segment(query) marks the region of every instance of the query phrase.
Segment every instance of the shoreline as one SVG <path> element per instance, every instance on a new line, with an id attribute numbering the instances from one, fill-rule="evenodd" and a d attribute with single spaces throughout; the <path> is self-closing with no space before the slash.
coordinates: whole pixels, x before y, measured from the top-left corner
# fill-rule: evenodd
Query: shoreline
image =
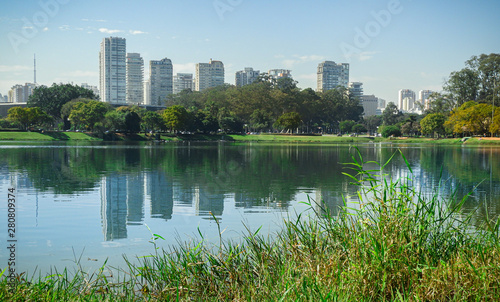
<path id="1" fill-rule="evenodd" d="M 172 135 L 164 133 L 160 135 L 160 142 L 204 141 L 254 142 L 261 143 L 380 143 L 405 144 L 457 145 L 471 146 L 500 145 L 500 138 L 482 137 L 473 137 L 462 143 L 462 138 L 444 138 L 440 139 L 404 137 L 400 138 L 387 138 L 368 136 L 360 136 L 356 137 L 344 136 L 340 137 L 333 135 L 296 135 L 274 134 L 245 135 L 233 134 L 219 134 L 215 135 L 199 134 Z M 153 135 L 141 133 L 137 134 L 124 134 L 120 133 L 108 135 L 107 139 L 99 138 L 94 136 L 89 133 L 79 132 L 26 132 L 0 131 L 0 141 L 109 141 L 131 141 L 158 142 Z"/>

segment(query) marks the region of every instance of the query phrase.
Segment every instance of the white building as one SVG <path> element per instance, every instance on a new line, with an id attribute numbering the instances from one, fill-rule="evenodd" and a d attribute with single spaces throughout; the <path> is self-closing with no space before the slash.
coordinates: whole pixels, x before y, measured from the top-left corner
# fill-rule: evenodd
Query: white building
<path id="1" fill-rule="evenodd" d="M 415 98 L 415 92 L 409 89 L 401 89 L 403 90 L 399 90 L 398 101 L 398 108 L 400 111 L 407 112 L 412 111 L 414 108 Z"/>
<path id="2" fill-rule="evenodd" d="M 19 85 L 21 84 L 14 85 L 8 93 L 8 97 L 7 102 L 12 103 L 27 103 L 30 95 L 32 95 L 34 90 L 38 85 L 33 83 L 25 83 L 25 85 Z"/>
<path id="3" fill-rule="evenodd" d="M 419 100 L 425 109 L 429 109 L 431 99 L 430 97 L 433 92 L 434 94 L 434 91 L 428 90 L 420 90 L 419 93 Z"/>
<path id="4" fill-rule="evenodd" d="M 378 108 L 383 110 L 384 108 L 385 110 L 386 104 L 387 103 L 385 99 L 378 98 Z"/>
<path id="5" fill-rule="evenodd" d="M 174 84 L 173 93 L 175 94 L 179 93 L 184 90 L 188 89 L 192 91 L 194 87 L 194 85 L 193 74 L 189 73 L 177 73 L 174 77 Z"/>
<path id="6" fill-rule="evenodd" d="M 200 91 L 217 86 L 224 85 L 224 76 L 225 78 L 224 70 L 224 66 L 222 62 L 211 59 L 209 63 L 200 63 L 196 64 L 196 69 L 195 90 Z"/>
<path id="7" fill-rule="evenodd" d="M 97 96 L 99 96 L 99 90 L 97 86 L 93 86 L 88 84 L 89 83 L 82 83 L 80 86 L 80 87 L 93 91 L 93 93 Z"/>
<path id="8" fill-rule="evenodd" d="M 150 61 L 150 66 L 149 70 L 150 74 L 149 78 L 150 84 L 150 99 L 151 105 L 162 106 L 167 96 L 173 94 L 173 66 L 171 60 L 167 58 L 163 59 L 158 61 L 154 60 Z"/>
<path id="9" fill-rule="evenodd" d="M 292 70 L 280 69 L 272 69 L 268 71 L 268 75 L 269 77 L 274 79 L 277 80 L 281 78 L 292 78 L 291 71 Z"/>
<path id="10" fill-rule="evenodd" d="M 144 104 L 147 105 L 151 105 L 151 88 L 150 81 L 149 79 L 145 81 L 144 82 Z"/>
<path id="11" fill-rule="evenodd" d="M 244 70 L 236 72 L 235 77 L 235 84 L 237 87 L 241 87 L 252 83 L 257 80 L 260 74 L 260 71 L 256 70 L 255 72 L 252 68 L 248 67 L 244 69 Z"/>
<path id="12" fill-rule="evenodd" d="M 126 102 L 131 105 L 133 104 L 138 105 L 144 102 L 144 86 L 143 82 L 144 78 L 144 62 L 142 58 L 139 53 L 127 53 L 126 60 L 126 82 L 127 91 Z"/>
<path id="13" fill-rule="evenodd" d="M 126 38 L 111 37 L 109 38 L 104 38 L 101 44 L 99 56 L 100 79 L 99 88 L 101 101 L 113 104 L 126 104 Z"/>
<path id="14" fill-rule="evenodd" d="M 324 61 L 318 65 L 317 72 L 317 91 L 320 92 L 325 92 L 325 91 L 337 88 L 339 86 L 348 87 L 349 79 L 349 63 L 341 63 L 337 64 L 332 61 Z"/>
<path id="15" fill-rule="evenodd" d="M 366 117 L 370 116 L 377 115 L 378 102 L 378 98 L 376 96 L 372 95 L 361 95 L 360 100 L 364 110 L 364 116 Z"/>
<path id="16" fill-rule="evenodd" d="M 355 97 L 361 98 L 361 97 L 363 94 L 363 86 L 362 88 L 363 83 L 359 82 L 350 82 L 348 86 L 349 86 L 349 92 Z"/>

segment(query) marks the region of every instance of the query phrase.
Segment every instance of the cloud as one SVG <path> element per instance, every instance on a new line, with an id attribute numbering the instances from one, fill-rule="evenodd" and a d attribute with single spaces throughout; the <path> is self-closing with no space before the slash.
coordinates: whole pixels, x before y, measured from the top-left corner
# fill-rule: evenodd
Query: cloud
<path id="1" fill-rule="evenodd" d="M 303 56 L 295 55 L 290 59 L 286 59 L 282 61 L 286 68 L 293 68 L 295 65 L 310 62 L 318 62 L 318 63 L 325 60 L 325 56 L 315 55 L 305 55 Z"/>
<path id="2" fill-rule="evenodd" d="M 32 70 L 32 68 L 31 66 L 13 65 L 10 66 L 6 65 L 0 65 L 0 72 L 17 72 L 21 71 Z"/>
<path id="3" fill-rule="evenodd" d="M 192 73 L 194 76 L 194 74 L 196 70 L 196 63 L 187 63 L 185 64 L 173 64 L 174 69 L 175 73 Z"/>
<path id="4" fill-rule="evenodd" d="M 62 31 L 67 31 L 71 29 L 69 25 L 61 25 L 63 26 L 59 26 L 59 29 Z"/>
<path id="5" fill-rule="evenodd" d="M 122 30 L 112 29 L 103 28 L 99 28 L 99 32 L 104 33 L 111 34 L 123 32 Z"/>
<path id="6" fill-rule="evenodd" d="M 49 28 L 47 27 L 45 27 L 42 29 L 44 32 L 49 31 Z"/>
<path id="7" fill-rule="evenodd" d="M 130 30 L 129 33 L 133 35 L 146 34 L 148 33 L 146 32 L 145 32 L 138 30 Z"/>
<path id="8" fill-rule="evenodd" d="M 81 21 L 88 22 L 107 22 L 107 20 L 101 19 L 89 19 L 83 18 L 85 19 L 81 19 Z"/>
<path id="9" fill-rule="evenodd" d="M 61 75 L 68 77 L 99 77 L 99 72 L 91 71 L 90 71 L 74 70 L 76 71 L 66 72 Z"/>

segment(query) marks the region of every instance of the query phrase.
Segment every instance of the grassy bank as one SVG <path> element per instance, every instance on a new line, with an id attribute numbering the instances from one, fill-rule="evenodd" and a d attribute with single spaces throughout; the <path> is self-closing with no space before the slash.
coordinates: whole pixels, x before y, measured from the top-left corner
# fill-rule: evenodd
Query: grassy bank
<path id="1" fill-rule="evenodd" d="M 38 279 L 26 279 L 20 276 L 11 292 L 4 276 L 0 282 L 0 301 L 71 301 L 75 300 L 98 301 L 139 301 L 146 300 L 173 301 L 437 301 L 498 301 L 500 297 L 500 252 L 499 221 L 484 225 L 483 229 L 470 229 L 468 218 L 459 216 L 463 200 L 440 200 L 436 197 L 424 198 L 413 188 L 412 178 L 394 179 L 379 174 L 379 170 L 363 171 L 364 162 L 358 155 L 348 167 L 354 170 L 347 175 L 359 189 L 360 205 L 342 208 L 335 216 L 310 201 L 311 210 L 295 220 L 287 221 L 281 232 L 271 238 L 259 235 L 258 231 L 249 231 L 240 242 L 221 241 L 216 247 L 204 243 L 203 238 L 195 245 L 184 244 L 166 251 L 157 250 L 149 257 L 140 258 L 140 265 L 131 264 L 121 272 L 122 281 L 113 280 L 105 267 L 91 275 L 81 270 L 76 277 L 69 278 L 65 272 Z M 154 235 L 153 242 L 162 238 L 158 235 Z"/>
<path id="2" fill-rule="evenodd" d="M 0 131 L 0 140 L 19 141 L 63 141 L 70 140 L 93 141 L 97 141 L 101 139 L 93 137 L 88 134 L 79 132 L 46 132 L 42 133 L 36 132 L 22 132 Z"/>

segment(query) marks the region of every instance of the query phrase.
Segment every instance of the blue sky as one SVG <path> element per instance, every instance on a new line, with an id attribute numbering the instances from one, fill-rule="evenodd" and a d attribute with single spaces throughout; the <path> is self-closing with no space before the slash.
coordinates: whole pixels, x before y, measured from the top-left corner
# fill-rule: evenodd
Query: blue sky
<path id="1" fill-rule="evenodd" d="M 398 89 L 428 89 L 440 91 L 444 81 L 452 71 L 460 70 L 471 56 L 500 52 L 500 1 L 469 1 L 385 0 L 381 1 L 357 0 L 266 1 L 262 0 L 186 0 L 180 1 L 158 0 L 132 1 L 23 0 L 4 2 L 0 11 L 0 93 L 6 94 L 12 85 L 33 81 L 33 53 L 37 55 L 37 83 L 47 85 L 62 82 L 98 84 L 98 55 L 100 43 L 104 37 L 117 36 L 127 38 L 127 52 L 140 52 L 145 61 L 145 71 L 147 76 L 149 60 L 157 60 L 167 57 L 174 63 L 174 73 L 185 72 L 195 73 L 195 64 L 213 59 L 220 60 L 225 64 L 226 82 L 234 85 L 234 73 L 248 66 L 261 71 L 278 68 L 290 69 L 300 88 L 316 88 L 316 67 L 321 61 L 330 60 L 340 63 L 350 63 L 350 80 L 364 82 L 364 94 L 374 94 L 389 101 L 396 101 Z"/>

